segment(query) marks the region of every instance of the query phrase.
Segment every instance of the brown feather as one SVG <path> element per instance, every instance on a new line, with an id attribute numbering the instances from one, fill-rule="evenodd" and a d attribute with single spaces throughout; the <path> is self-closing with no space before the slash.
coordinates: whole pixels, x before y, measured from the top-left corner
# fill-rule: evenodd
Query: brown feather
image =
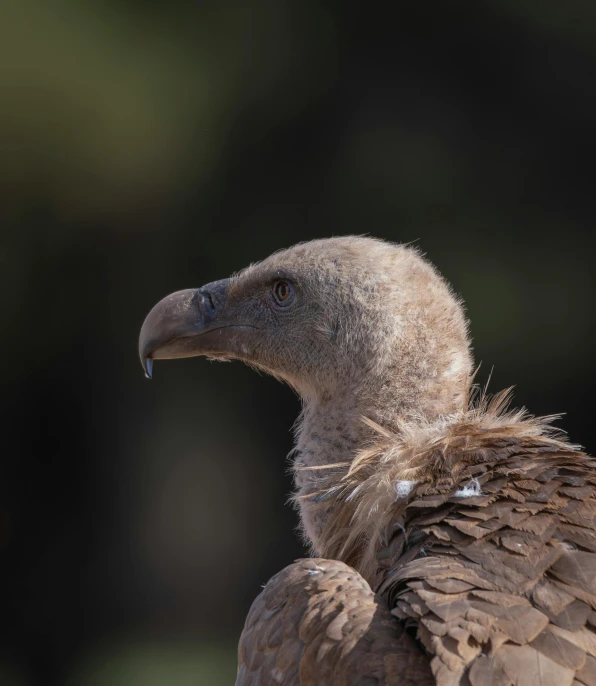
<path id="1" fill-rule="evenodd" d="M 595 685 L 596 634 L 592 624 L 596 597 L 596 536 L 591 524 L 596 513 L 594 485 L 588 485 L 595 466 L 593 460 L 547 434 L 540 435 L 532 421 L 519 416 L 507 433 L 500 422 L 477 415 L 478 425 L 475 433 L 466 423 L 467 436 L 464 453 L 452 452 L 450 442 L 462 434 L 459 426 L 450 427 L 442 440 L 444 460 L 435 465 L 421 451 L 408 448 L 411 458 L 406 475 L 414 476 L 412 464 L 416 461 L 418 482 L 402 500 L 387 485 L 388 475 L 404 476 L 396 463 L 395 469 L 380 449 L 359 455 L 331 499 L 330 530 L 321 532 L 323 543 L 357 568 L 352 578 L 367 578 L 387 602 L 395 625 L 416 626 L 420 643 L 431 654 L 430 665 L 434 681 L 442 686 L 453 684 L 528 684 L 561 686 L 575 682 Z M 347 610 L 327 622 L 322 642 L 322 614 L 304 613 L 307 630 L 301 628 L 301 650 L 292 643 L 294 653 L 325 662 L 325 676 L 339 644 L 355 651 L 360 644 L 347 636 Z M 385 661 L 374 660 L 372 683 L 389 684 Z M 455 492 L 467 488 L 472 477 L 478 480 L 480 495 L 453 498 Z M 318 597 L 318 602 L 331 602 L 333 588 L 318 582 Z M 457 478 L 433 477 L 437 469 L 443 470 L 446 461 Z M 417 655 L 416 669 L 422 669 L 426 657 L 411 644 L 412 655 Z M 372 466 L 374 458 L 382 462 L 382 479 Z M 477 463 L 479 449 L 491 460 Z M 437 438 L 428 449 L 435 456 Z M 375 506 L 373 484 L 379 488 Z M 244 633 L 254 641 L 254 629 Z M 349 681 L 335 683 L 369 683 L 355 680 Z M 366 611 L 352 616 L 365 618 Z M 380 440 L 390 440 L 385 431 Z"/>

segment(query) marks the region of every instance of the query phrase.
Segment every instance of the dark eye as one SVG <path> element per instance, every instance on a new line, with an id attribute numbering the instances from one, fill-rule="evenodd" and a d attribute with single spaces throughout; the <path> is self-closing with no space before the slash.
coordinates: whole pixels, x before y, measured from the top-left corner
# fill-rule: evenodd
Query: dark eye
<path id="1" fill-rule="evenodd" d="M 294 289 L 292 284 L 287 281 L 282 280 L 275 283 L 273 287 L 273 293 L 276 303 L 280 306 L 285 307 L 289 305 L 293 299 L 294 295 Z"/>

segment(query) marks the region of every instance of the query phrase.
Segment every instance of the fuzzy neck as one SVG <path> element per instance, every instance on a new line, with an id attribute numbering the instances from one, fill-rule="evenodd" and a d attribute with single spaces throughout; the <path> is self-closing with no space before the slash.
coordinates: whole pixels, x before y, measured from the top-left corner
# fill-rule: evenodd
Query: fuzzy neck
<path id="1" fill-rule="evenodd" d="M 355 403 L 342 403 L 342 409 L 331 399 L 305 401 L 301 416 L 297 424 L 295 448 L 293 454 L 293 467 L 296 496 L 304 537 L 314 550 L 326 524 L 330 509 L 321 504 L 317 499 L 317 492 L 326 487 L 331 470 L 339 480 L 347 473 L 350 462 L 360 447 L 370 440 L 370 429 L 363 423 Z M 335 465 L 331 469 L 326 466 Z"/>
<path id="2" fill-rule="evenodd" d="M 306 401 L 301 416 L 297 424 L 294 458 L 295 484 L 302 493 L 311 493 L 317 490 L 320 479 L 316 473 L 316 468 L 326 465 L 340 463 L 347 465 L 353 456 L 370 436 L 370 430 L 362 421 L 362 414 L 352 397 L 348 396 L 340 405 L 331 398 Z"/>
<path id="3" fill-rule="evenodd" d="M 327 525 L 332 509 L 330 503 L 326 506 L 317 501 L 317 492 L 328 487 L 330 481 L 340 481 L 347 473 L 355 456 L 372 443 L 377 435 L 370 422 L 377 424 L 397 434 L 405 423 L 428 422 L 436 420 L 439 416 L 460 410 L 467 400 L 467 392 L 454 393 L 449 390 L 449 383 L 433 394 L 432 387 L 436 382 L 426 384 L 419 376 L 418 380 L 422 390 L 417 393 L 407 386 L 380 382 L 370 376 L 366 379 L 353 377 L 351 383 L 331 394 L 320 393 L 305 399 L 303 410 L 297 426 L 293 465 L 294 479 L 303 532 L 306 538 L 316 551 L 316 542 Z"/>

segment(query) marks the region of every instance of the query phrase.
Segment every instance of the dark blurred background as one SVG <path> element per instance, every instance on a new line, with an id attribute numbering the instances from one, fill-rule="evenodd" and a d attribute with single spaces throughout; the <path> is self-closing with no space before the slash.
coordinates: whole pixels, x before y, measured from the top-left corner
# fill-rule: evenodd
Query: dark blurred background
<path id="1" fill-rule="evenodd" d="M 294 532 L 297 516 L 285 502 L 291 489 L 286 460 L 299 403 L 288 389 L 237 364 L 218 365 L 195 359 L 156 365 L 154 382 L 144 380 L 136 350 L 139 327 L 151 306 L 166 293 L 218 279 L 297 240 L 359 232 L 402 242 L 415 240 L 467 301 L 482 383 L 494 367 L 490 389 L 516 384 L 516 402 L 539 414 L 566 412 L 559 425 L 593 451 L 595 295 L 596 3 L 553 0 L 437 1 L 388 6 L 328 0 L 125 1 L 121 0 L 4 0 L 0 14 L 0 193 L 2 301 L 2 476 L 0 481 L 1 683 L 18 686 L 178 686 L 231 684 L 235 673 L 235 647 L 249 604 L 271 574 L 305 553 Z"/>

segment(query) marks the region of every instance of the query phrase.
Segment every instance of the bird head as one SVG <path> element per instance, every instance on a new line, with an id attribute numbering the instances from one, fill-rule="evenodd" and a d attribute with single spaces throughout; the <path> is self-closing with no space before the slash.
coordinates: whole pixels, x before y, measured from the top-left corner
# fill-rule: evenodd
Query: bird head
<path id="1" fill-rule="evenodd" d="M 414 412 L 428 416 L 457 411 L 466 402 L 471 360 L 466 322 L 461 305 L 446 282 L 416 249 L 370 238 L 349 236 L 306 242 L 276 253 L 232 277 L 194 289 L 179 291 L 164 298 L 150 311 L 142 327 L 139 344 L 140 357 L 147 375 L 151 377 L 153 360 L 197 356 L 226 360 L 238 359 L 267 372 L 290 384 L 306 400 L 335 398 L 347 394 L 376 407 L 375 417 L 391 424 L 391 414 Z"/>

